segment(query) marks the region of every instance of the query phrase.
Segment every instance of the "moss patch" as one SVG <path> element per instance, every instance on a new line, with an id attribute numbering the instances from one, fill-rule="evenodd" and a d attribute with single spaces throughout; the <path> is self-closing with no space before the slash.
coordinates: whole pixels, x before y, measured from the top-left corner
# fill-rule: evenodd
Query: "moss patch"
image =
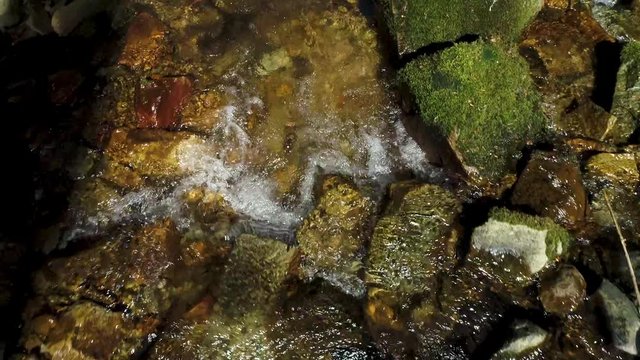
<path id="1" fill-rule="evenodd" d="M 481 177 L 493 180 L 498 179 L 512 170 L 522 148 L 528 141 L 538 139 L 544 132 L 546 121 L 539 108 L 539 97 L 530 78 L 526 64 L 518 55 L 514 55 L 492 44 L 476 42 L 458 44 L 433 56 L 420 58 L 408 64 L 400 73 L 400 78 L 415 96 L 423 120 L 430 126 L 437 128 L 446 137 L 465 165 L 475 168 Z"/>
<path id="2" fill-rule="evenodd" d="M 538 12 L 542 6 L 542 0 L 532 0 L 510 1 L 504 0 L 475 0 L 469 1 L 453 0 L 378 0 L 384 10 L 389 29 L 396 36 L 401 54 L 413 52 L 419 48 L 430 44 L 440 42 L 453 41 L 467 34 L 490 35 L 497 35 L 507 39 L 515 39 Z"/>

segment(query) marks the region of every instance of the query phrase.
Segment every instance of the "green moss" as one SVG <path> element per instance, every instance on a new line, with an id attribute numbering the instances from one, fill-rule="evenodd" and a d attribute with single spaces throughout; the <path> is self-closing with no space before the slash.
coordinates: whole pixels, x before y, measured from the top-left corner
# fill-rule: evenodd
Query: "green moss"
<path id="1" fill-rule="evenodd" d="M 482 177 L 492 180 L 498 179 L 512 170 L 522 148 L 528 141 L 540 138 L 547 123 L 539 108 L 539 97 L 534 87 L 524 60 L 492 44 L 476 42 L 458 44 L 431 57 L 423 57 L 408 64 L 400 73 L 400 78 L 414 94 L 423 119 L 427 124 L 440 130 L 443 136 L 447 137 L 465 165 L 475 168 Z"/>
<path id="2" fill-rule="evenodd" d="M 396 35 L 401 54 L 412 52 L 423 46 L 439 42 L 453 41 L 466 34 L 491 35 L 498 35 L 506 39 L 515 39 L 542 7 L 542 0 L 522 0 L 518 1 L 496 0 L 474 0 L 470 1 L 454 0 L 380 0 L 380 4 L 384 10 L 389 29 Z"/>
<path id="3" fill-rule="evenodd" d="M 624 48 L 622 52 L 622 63 L 633 62 L 640 67 L 640 41 L 630 41 Z"/>
<path id="4" fill-rule="evenodd" d="M 549 259 L 554 259 L 559 255 L 565 253 L 570 245 L 572 238 L 570 234 L 563 228 L 548 218 L 533 216 L 513 211 L 503 208 L 496 208 L 491 211 L 490 218 L 494 220 L 507 223 L 513 225 L 523 225 L 538 230 L 547 230 L 546 243 L 546 254 Z"/>

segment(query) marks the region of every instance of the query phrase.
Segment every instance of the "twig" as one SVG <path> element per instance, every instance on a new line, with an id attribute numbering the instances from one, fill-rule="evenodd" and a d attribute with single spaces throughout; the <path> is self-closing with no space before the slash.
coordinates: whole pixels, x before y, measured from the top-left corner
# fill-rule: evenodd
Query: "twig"
<path id="1" fill-rule="evenodd" d="M 634 288 L 636 297 L 636 303 L 640 303 L 640 292 L 633 267 L 633 265 L 626 246 L 626 241 L 623 235 L 620 227 L 616 218 L 608 196 L 606 190 L 604 192 L 605 201 L 609 211 L 611 218 L 612 218 L 622 246 L 625 256 L 629 270 Z"/>

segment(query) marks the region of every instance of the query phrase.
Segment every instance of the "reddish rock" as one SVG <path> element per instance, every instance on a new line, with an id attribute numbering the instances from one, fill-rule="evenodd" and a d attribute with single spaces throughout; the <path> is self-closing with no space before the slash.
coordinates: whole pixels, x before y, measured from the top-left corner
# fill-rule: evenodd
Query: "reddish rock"
<path id="1" fill-rule="evenodd" d="M 76 98 L 77 92 L 84 79 L 82 75 L 76 71 L 70 70 L 63 70 L 54 74 L 49 77 L 49 96 L 52 103 L 56 105 L 68 105 L 74 102 Z"/>
<path id="2" fill-rule="evenodd" d="M 583 185 L 580 168 L 576 160 L 554 153 L 540 152 L 534 154 L 515 185 L 511 200 L 512 204 L 531 208 L 539 215 L 553 219 L 559 223 L 572 226 L 584 220 L 587 207 L 587 198 L 586 191 Z"/>
<path id="3" fill-rule="evenodd" d="M 125 40 L 125 44 L 118 62 L 120 64 L 128 66 L 136 70 L 147 70 L 157 65 L 158 61 L 165 50 L 165 27 L 163 23 L 152 15 L 147 13 L 139 13 L 133 20 L 128 30 Z"/>
<path id="4" fill-rule="evenodd" d="M 149 82 L 140 86 L 136 94 L 135 106 L 139 128 L 160 128 L 165 129 L 174 128 L 180 125 L 179 119 L 183 109 L 188 102 L 192 94 L 192 83 L 190 79 L 186 77 L 177 77 L 173 78 L 165 78 Z"/>

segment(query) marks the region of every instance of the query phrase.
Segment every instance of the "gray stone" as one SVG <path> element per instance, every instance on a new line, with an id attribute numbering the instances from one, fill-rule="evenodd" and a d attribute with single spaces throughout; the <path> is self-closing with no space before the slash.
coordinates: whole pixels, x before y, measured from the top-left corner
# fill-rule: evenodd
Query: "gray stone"
<path id="1" fill-rule="evenodd" d="M 492 360 L 515 359 L 520 359 L 539 348 L 549 337 L 549 335 L 545 330 L 530 322 L 526 321 L 517 321 L 512 326 L 513 332 L 513 336 L 492 358 Z"/>
<path id="2" fill-rule="evenodd" d="M 20 1 L 14 0 L 0 0 L 0 29 L 14 25 L 20 20 L 20 16 L 19 9 Z"/>
<path id="3" fill-rule="evenodd" d="M 613 343 L 617 348 L 633 355 L 637 355 L 638 351 L 637 344 L 640 327 L 640 319 L 637 308 L 629 298 L 619 289 L 608 280 L 604 280 L 595 295 L 596 299 L 604 312 Z"/>

